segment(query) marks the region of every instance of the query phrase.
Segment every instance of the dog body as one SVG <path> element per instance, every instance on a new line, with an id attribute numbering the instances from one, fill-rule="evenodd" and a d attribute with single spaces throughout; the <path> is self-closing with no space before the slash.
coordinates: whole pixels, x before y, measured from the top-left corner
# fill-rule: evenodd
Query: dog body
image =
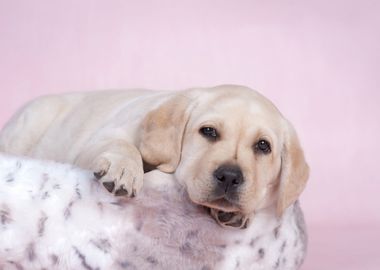
<path id="1" fill-rule="evenodd" d="M 306 246 L 306 234 L 302 214 L 297 203 L 293 204 L 285 210 L 281 218 L 276 217 L 276 207 L 271 207 L 258 211 L 248 227 L 243 230 L 222 228 L 208 215 L 204 207 L 193 204 L 189 199 L 185 187 L 174 181 L 172 176 L 156 170 L 144 175 L 144 190 L 134 199 L 112 196 L 99 185 L 92 174 L 67 164 L 60 164 L 50 161 L 43 161 L 0 155 L 0 269 L 8 270 L 19 269 L 135 269 L 142 270 L 146 269 L 227 270 L 233 269 L 240 270 L 297 270 L 304 259 Z"/>
<path id="2" fill-rule="evenodd" d="M 249 217 L 253 217 L 256 212 L 276 204 L 278 215 L 295 202 L 305 186 L 308 176 L 308 167 L 293 127 L 280 113 L 272 103 L 260 94 L 246 87 L 230 85 L 225 85 L 212 88 L 200 88 L 174 92 L 139 90 L 80 93 L 43 97 L 33 101 L 18 112 L 3 129 L 0 135 L 0 150 L 7 153 L 71 163 L 85 169 L 92 170 L 107 190 L 115 194 L 133 197 L 140 191 L 143 183 L 143 162 L 168 173 L 175 172 L 177 180 L 185 187 L 190 198 L 194 203 L 210 207 L 213 215 L 222 225 L 244 227 Z M 229 221 L 226 213 L 236 213 L 235 217 Z"/>
<path id="3" fill-rule="evenodd" d="M 170 95 L 157 91 L 140 90 L 122 91 L 114 91 L 110 90 L 86 93 L 72 93 L 54 96 L 44 96 L 32 101 L 19 111 L 8 123 L 0 135 L 0 148 L 5 152 L 18 155 L 24 155 L 42 159 L 46 159 L 75 164 L 79 164 L 89 170 L 93 160 L 85 160 L 96 158 L 96 156 L 84 157 L 84 152 L 90 148 L 93 152 L 101 150 L 93 148 L 100 148 L 119 140 L 131 145 L 138 145 L 138 131 L 142 121 L 148 111 L 162 103 Z"/>

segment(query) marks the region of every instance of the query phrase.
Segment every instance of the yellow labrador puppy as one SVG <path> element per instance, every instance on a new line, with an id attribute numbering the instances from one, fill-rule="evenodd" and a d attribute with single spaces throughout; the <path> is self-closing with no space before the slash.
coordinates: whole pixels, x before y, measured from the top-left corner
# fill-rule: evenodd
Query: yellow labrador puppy
<path id="1" fill-rule="evenodd" d="M 213 216 L 224 226 L 246 227 L 248 218 L 259 210 L 275 204 L 279 215 L 289 206 L 295 202 L 305 186 L 308 176 L 308 167 L 294 129 L 270 101 L 258 93 L 246 87 L 231 85 L 224 85 L 211 88 L 193 89 L 177 92 L 138 90 L 78 93 L 41 97 L 26 105 L 9 121 L 0 134 L 0 150 L 8 153 L 71 163 L 93 171 L 107 190 L 118 196 L 135 196 L 143 186 L 144 167 L 155 167 L 164 172 L 175 173 L 176 177 L 186 188 L 190 199 L 195 203 L 209 207 Z"/>

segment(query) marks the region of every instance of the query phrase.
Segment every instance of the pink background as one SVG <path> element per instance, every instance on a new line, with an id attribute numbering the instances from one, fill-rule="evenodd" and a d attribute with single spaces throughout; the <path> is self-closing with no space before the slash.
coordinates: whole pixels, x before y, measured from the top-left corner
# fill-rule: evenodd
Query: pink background
<path id="1" fill-rule="evenodd" d="M 0 0 L 0 126 L 4 123 L 21 104 L 38 95 L 68 91 L 114 88 L 144 87 L 158 89 L 179 89 L 194 86 L 210 86 L 223 83 L 243 84 L 259 90 L 275 102 L 283 113 L 294 123 L 303 143 L 307 158 L 312 169 L 309 185 L 301 198 L 309 226 L 310 250 L 303 270 L 338 269 L 380 269 L 380 178 L 378 173 L 380 148 L 380 90 L 380 2 L 376 0 L 309 0 L 193 1 L 133 1 L 119 0 L 115 1 L 75 0 L 58 1 L 42 0 L 36 1 Z"/>

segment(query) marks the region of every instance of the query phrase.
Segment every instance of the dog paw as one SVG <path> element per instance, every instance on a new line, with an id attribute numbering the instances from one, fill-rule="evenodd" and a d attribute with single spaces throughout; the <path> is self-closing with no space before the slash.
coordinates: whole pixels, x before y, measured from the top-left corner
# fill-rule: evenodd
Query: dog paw
<path id="1" fill-rule="evenodd" d="M 143 170 L 142 165 L 137 162 L 130 159 L 126 159 L 121 157 L 108 155 L 107 157 L 102 156 L 96 159 L 93 166 L 94 176 L 98 179 L 105 189 L 116 196 L 120 196 L 133 197 L 141 190 L 143 182 Z"/>
<path id="2" fill-rule="evenodd" d="M 218 224 L 219 224 L 223 227 L 227 227 L 232 228 L 230 227 L 241 229 L 245 229 L 248 227 L 249 221 L 249 217 L 239 212 L 226 212 L 216 209 L 212 209 L 211 207 L 210 212 L 211 216 L 216 220 Z"/>

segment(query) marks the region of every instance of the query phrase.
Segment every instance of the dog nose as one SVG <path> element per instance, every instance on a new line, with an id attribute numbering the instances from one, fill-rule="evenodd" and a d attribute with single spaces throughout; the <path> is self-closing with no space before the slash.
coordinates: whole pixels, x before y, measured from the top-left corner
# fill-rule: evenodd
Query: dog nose
<path id="1" fill-rule="evenodd" d="M 226 193 L 231 190 L 235 189 L 239 186 L 240 186 L 243 181 L 243 176 L 241 170 L 238 166 L 222 166 L 215 170 L 214 173 L 214 179 L 215 179 L 217 183 L 219 188 L 223 189 L 225 193 Z"/>

